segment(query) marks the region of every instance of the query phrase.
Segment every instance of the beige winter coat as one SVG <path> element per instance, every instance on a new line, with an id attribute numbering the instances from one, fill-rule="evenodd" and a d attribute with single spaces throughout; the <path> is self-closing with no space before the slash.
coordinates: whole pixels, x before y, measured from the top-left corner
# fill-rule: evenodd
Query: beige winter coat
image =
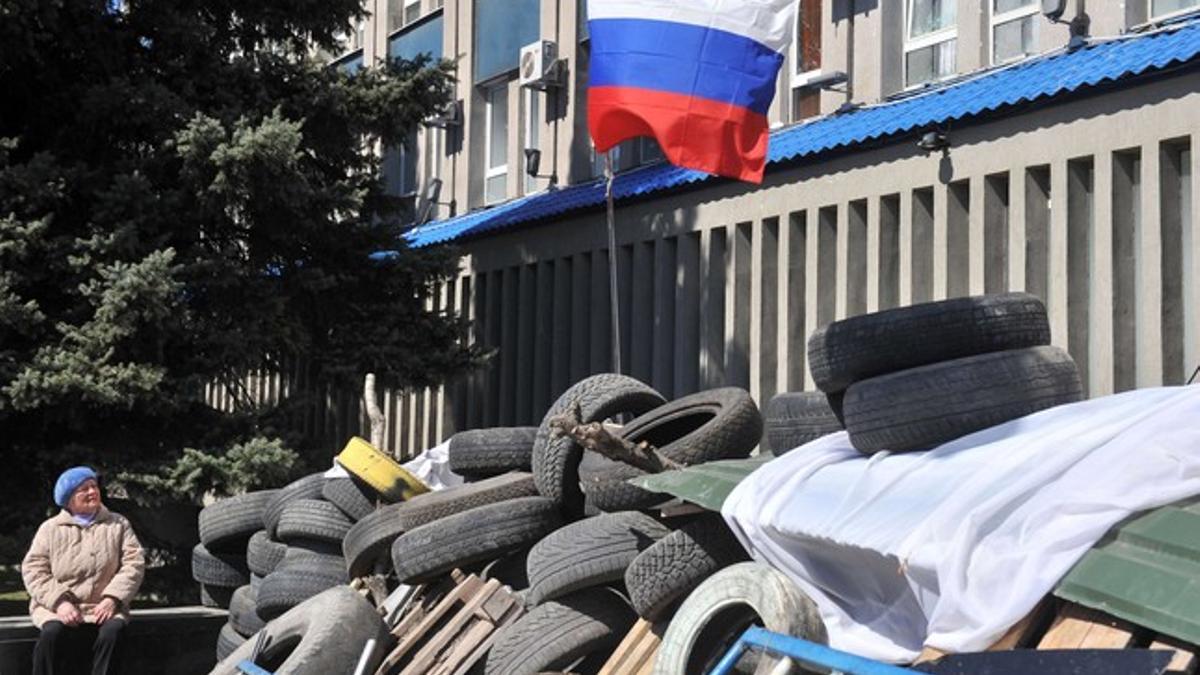
<path id="1" fill-rule="evenodd" d="M 145 563 L 142 549 L 128 520 L 102 506 L 93 523 L 86 527 L 81 525 L 65 510 L 42 523 L 22 564 L 23 579 L 31 599 L 30 612 L 34 624 L 40 628 L 48 620 L 58 620 L 53 608 L 65 597 L 72 600 L 84 616 L 85 621 L 92 622 L 91 610 L 106 596 L 115 599 L 118 605 L 114 615 L 128 620 L 129 606 L 143 579 Z"/>

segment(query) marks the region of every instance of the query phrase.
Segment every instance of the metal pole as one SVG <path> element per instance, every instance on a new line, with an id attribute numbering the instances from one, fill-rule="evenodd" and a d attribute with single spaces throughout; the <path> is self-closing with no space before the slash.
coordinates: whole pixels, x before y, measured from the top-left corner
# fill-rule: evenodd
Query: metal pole
<path id="1" fill-rule="evenodd" d="M 614 177 L 610 152 L 605 152 L 606 199 L 607 219 L 610 307 L 611 313 L 612 335 L 612 368 L 614 373 L 622 373 L 622 365 L 620 341 L 621 337 L 620 324 L 617 266 L 617 254 L 614 215 L 614 203 L 612 193 Z"/>

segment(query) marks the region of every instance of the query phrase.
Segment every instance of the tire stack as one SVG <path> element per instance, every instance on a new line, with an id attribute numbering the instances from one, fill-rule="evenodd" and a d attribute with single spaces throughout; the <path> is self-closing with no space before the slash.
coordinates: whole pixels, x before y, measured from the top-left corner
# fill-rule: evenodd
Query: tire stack
<path id="1" fill-rule="evenodd" d="M 200 514 L 201 542 L 193 552 L 193 575 L 200 583 L 204 603 L 229 609 L 229 620 L 218 637 L 217 656 L 220 661 L 275 617 L 327 589 L 349 582 L 342 553 L 343 538 L 354 523 L 374 511 L 378 494 L 358 478 L 325 478 L 320 472 L 303 477 L 281 489 L 251 493 L 222 500 L 204 509 Z"/>
<path id="2" fill-rule="evenodd" d="M 952 299 L 895 309 L 840 320 L 816 330 L 808 341 L 808 358 L 813 379 L 844 423 L 852 445 L 863 453 L 925 449 L 1050 407 L 1082 400 L 1083 394 L 1077 366 L 1066 352 L 1050 345 L 1050 330 L 1044 304 L 1034 296 L 1022 292 Z"/>

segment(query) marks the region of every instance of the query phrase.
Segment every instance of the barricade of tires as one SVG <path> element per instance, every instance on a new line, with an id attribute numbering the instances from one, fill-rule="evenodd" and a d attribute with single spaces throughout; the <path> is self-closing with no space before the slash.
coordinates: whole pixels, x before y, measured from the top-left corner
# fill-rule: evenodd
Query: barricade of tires
<path id="1" fill-rule="evenodd" d="M 326 478 L 318 472 L 299 479 L 280 489 L 254 492 L 221 500 L 205 508 L 200 515 L 200 543 L 193 549 L 193 577 L 200 583 L 202 604 L 229 609 L 229 621 L 220 634 L 217 646 L 218 661 L 224 658 L 273 619 L 326 590 L 348 583 L 347 565 L 342 555 L 343 539 L 354 524 L 371 513 L 382 496 L 378 490 L 357 477 Z"/>
<path id="2" fill-rule="evenodd" d="M 768 406 L 767 437 L 777 455 L 826 433 L 836 432 L 843 423 L 855 448 L 867 454 L 883 451 L 899 452 L 925 449 L 1051 407 L 1082 400 L 1083 394 L 1078 368 L 1066 351 L 1050 345 L 1050 329 L 1045 307 L 1039 299 L 1026 293 L 1005 293 L 926 303 L 848 318 L 817 329 L 808 340 L 808 360 L 813 379 L 820 392 L 779 394 Z"/>

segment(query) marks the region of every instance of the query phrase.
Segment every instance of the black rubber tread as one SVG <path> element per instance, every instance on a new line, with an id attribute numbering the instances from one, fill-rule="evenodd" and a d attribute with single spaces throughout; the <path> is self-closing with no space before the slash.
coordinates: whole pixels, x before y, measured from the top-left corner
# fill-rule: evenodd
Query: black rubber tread
<path id="1" fill-rule="evenodd" d="M 201 584 L 199 586 L 200 604 L 205 607 L 227 609 L 231 601 L 234 588 L 218 586 L 212 586 Z"/>
<path id="2" fill-rule="evenodd" d="M 216 657 L 218 662 L 222 661 L 235 651 L 239 647 L 246 642 L 247 638 L 237 633 L 232 624 L 228 623 L 224 624 L 219 632 L 216 647 Z"/>
<path id="3" fill-rule="evenodd" d="M 452 471 L 461 475 L 474 477 L 498 475 L 511 471 L 530 471 L 533 445 L 537 432 L 537 427 L 496 427 L 463 431 L 451 437 L 448 452 L 449 467 Z"/>
<path id="4" fill-rule="evenodd" d="M 532 547 L 528 558 L 529 600 L 534 606 L 579 590 L 622 580 L 626 569 L 637 555 L 670 532 L 669 528 L 648 515 L 634 511 L 599 515 L 564 526 L 545 537 Z"/>
<path id="5" fill-rule="evenodd" d="M 351 477 L 326 479 L 322 488 L 322 497 L 339 508 L 351 521 L 356 522 L 375 510 L 379 494 L 369 485 L 357 478 Z"/>
<path id="6" fill-rule="evenodd" d="M 247 493 L 220 500 L 202 509 L 198 518 L 200 540 L 210 550 L 244 550 L 246 542 L 253 533 L 261 529 L 262 515 L 268 503 L 278 493 L 275 489 Z"/>
<path id="7" fill-rule="evenodd" d="M 613 373 L 589 376 L 567 389 L 551 406 L 539 426 L 534 445 L 531 466 L 539 493 L 563 504 L 566 512 L 572 515 L 582 513 L 583 495 L 580 488 L 577 469 L 583 451 L 573 440 L 565 436 L 554 437 L 551 432 L 550 420 L 579 406 L 580 421 L 586 423 L 601 421 L 623 413 L 640 415 L 665 403 L 665 399 L 651 387 L 631 377 Z"/>
<path id="8" fill-rule="evenodd" d="M 243 675 L 238 664 L 251 659 L 257 665 L 278 675 L 348 675 L 357 671 L 355 666 L 363 666 L 363 672 L 372 673 L 387 652 L 392 638 L 375 607 L 361 595 L 348 587 L 342 586 L 326 591 L 270 622 L 261 632 L 261 652 L 256 659 L 253 653 L 260 645 L 258 636 L 247 642 L 212 668 L 210 675 Z M 360 660 L 367 645 L 373 641 L 377 646 L 367 658 Z"/>
<path id="9" fill-rule="evenodd" d="M 193 579 L 202 584 L 233 589 L 241 586 L 249 582 L 249 571 L 246 566 L 244 554 L 216 552 L 211 552 L 202 544 L 196 544 L 192 551 L 192 573 Z"/>
<path id="10" fill-rule="evenodd" d="M 286 544 L 271 539 L 265 530 L 260 530 L 252 535 L 247 546 L 246 560 L 249 571 L 260 576 L 265 576 L 273 571 L 282 559 L 287 548 Z"/>
<path id="11" fill-rule="evenodd" d="M 325 479 L 322 473 L 315 473 L 303 477 L 281 488 L 275 496 L 267 505 L 262 516 L 262 524 L 270 536 L 276 537 L 276 527 L 286 505 L 296 499 L 320 499 Z"/>
<path id="12" fill-rule="evenodd" d="M 276 533 L 276 538 L 285 543 L 292 539 L 302 539 L 335 542 L 340 544 L 353 524 L 345 514 L 332 503 L 317 499 L 296 499 L 286 505 L 278 522 Z"/>
<path id="13" fill-rule="evenodd" d="M 778 394 L 771 399 L 766 408 L 765 423 L 767 445 L 778 456 L 820 437 L 841 431 L 843 427 L 831 406 L 826 393 L 819 392 L 787 392 Z"/>
<path id="14" fill-rule="evenodd" d="M 250 585 L 245 585 L 234 591 L 228 608 L 229 614 L 229 623 L 240 636 L 248 637 L 255 634 L 266 624 L 258 615 L 256 610 L 257 604 L 257 591 Z"/>
<path id="15" fill-rule="evenodd" d="M 388 553 L 392 544 L 399 535 L 409 530 L 451 515 L 489 504 L 538 494 L 532 475 L 527 473 L 510 473 L 470 484 L 421 495 L 407 502 L 383 506 L 358 522 L 347 533 L 343 541 L 343 551 L 351 578 L 370 574 L 378 560 L 383 559 L 390 568 L 391 562 Z"/>
<path id="16" fill-rule="evenodd" d="M 644 471 L 627 464 L 610 460 L 596 453 L 586 452 L 580 464 L 580 482 L 588 504 L 599 512 L 613 512 L 649 509 L 672 499 L 671 495 L 648 491 L 628 483 L 628 479 L 644 475 Z"/>
<path id="17" fill-rule="evenodd" d="M 593 587 L 538 606 L 502 631 L 489 652 L 484 671 L 486 675 L 533 675 L 546 671 L 561 671 L 577 660 L 590 654 L 606 654 L 612 651 L 633 625 L 637 618 L 624 600 L 610 590 Z"/>
<path id="18" fill-rule="evenodd" d="M 562 525 L 562 516 L 556 501 L 543 497 L 524 497 L 471 509 L 410 530 L 396 538 L 391 548 L 393 567 L 401 583 L 424 582 L 452 569 L 495 558 L 532 544 Z"/>
<path id="19" fill-rule="evenodd" d="M 1050 330 L 1044 304 L 1033 295 L 1019 292 L 958 298 L 897 308 L 840 320 L 817 329 L 808 340 L 809 367 L 817 387 L 824 392 L 838 392 L 861 380 L 933 363 L 992 352 L 1046 345 L 1050 344 Z"/>
<path id="20" fill-rule="evenodd" d="M 846 424 L 851 442 L 860 452 L 903 451 L 927 448 L 1051 407 L 1083 400 L 1083 392 L 1078 369 L 1068 353 L 1056 347 L 1036 347 L 979 355 L 925 366 L 862 381 L 847 389 L 845 401 Z"/>
<path id="21" fill-rule="evenodd" d="M 757 406 L 748 392 L 735 386 L 702 391 L 682 397 L 658 407 L 633 420 L 620 431 L 622 437 L 635 443 L 647 441 L 668 458 L 687 465 L 722 459 L 746 457 L 761 440 L 763 433 L 763 418 Z M 584 459 L 578 468 L 579 482 L 594 506 L 605 511 L 644 509 L 664 500 L 663 496 L 629 485 L 625 480 L 645 473 L 624 463 L 594 455 Z"/>
<path id="22" fill-rule="evenodd" d="M 257 612 L 261 618 L 268 621 L 284 613 L 289 609 L 327 589 L 348 583 L 344 562 L 340 557 L 323 555 L 297 549 L 290 548 L 278 568 L 263 579 L 257 593 Z"/>
<path id="23" fill-rule="evenodd" d="M 529 548 L 524 548 L 505 555 L 493 561 L 484 568 L 480 576 L 486 580 L 495 579 L 508 586 L 515 591 L 524 591 L 529 588 L 529 580 L 527 570 L 527 564 L 529 552 Z"/>
<path id="24" fill-rule="evenodd" d="M 626 569 L 624 577 L 631 604 L 640 617 L 652 622 L 667 619 L 688 594 L 707 578 L 724 567 L 748 560 L 749 556 L 718 514 L 707 514 L 668 534 L 639 554 Z"/>

